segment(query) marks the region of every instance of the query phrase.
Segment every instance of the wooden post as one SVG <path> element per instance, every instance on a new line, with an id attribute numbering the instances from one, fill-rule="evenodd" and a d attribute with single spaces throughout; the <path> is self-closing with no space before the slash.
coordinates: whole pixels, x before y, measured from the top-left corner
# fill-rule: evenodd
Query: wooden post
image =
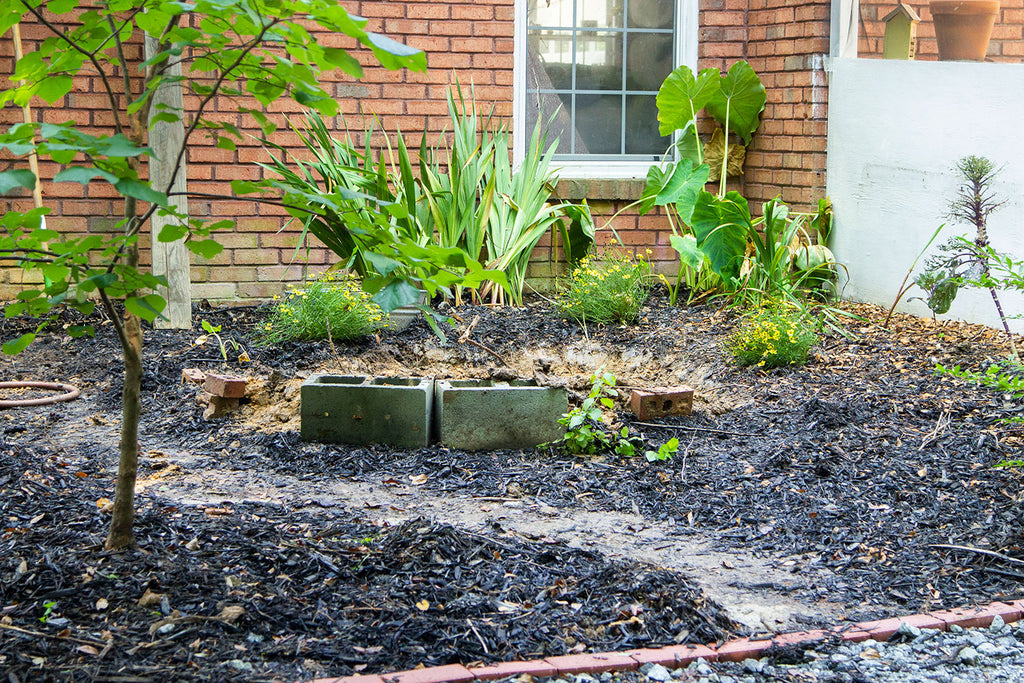
<path id="1" fill-rule="evenodd" d="M 168 216 L 153 215 L 152 220 L 152 266 L 154 274 L 166 276 L 168 286 L 159 292 L 168 303 L 164 313 L 167 319 L 156 318 L 155 325 L 161 328 L 188 329 L 192 327 L 191 312 L 190 258 L 184 239 L 173 242 L 160 242 L 157 238 L 163 226 L 178 219 Z M 182 213 L 187 213 L 186 180 L 186 167 L 184 158 L 172 185 L 168 188 L 178 152 L 184 143 L 184 121 L 180 120 L 173 122 L 160 121 L 152 125 L 149 134 L 149 146 L 152 152 L 149 158 L 149 176 L 153 187 L 159 191 L 181 193 L 169 198 L 169 203 Z M 183 115 L 183 95 L 180 83 L 164 83 L 157 89 L 151 104 L 151 117 L 157 113 L 156 106 L 162 104 Z M 145 39 L 145 58 L 150 60 L 157 50 L 156 38 L 147 35 Z M 173 63 L 165 69 L 168 76 L 181 76 L 181 63 Z"/>

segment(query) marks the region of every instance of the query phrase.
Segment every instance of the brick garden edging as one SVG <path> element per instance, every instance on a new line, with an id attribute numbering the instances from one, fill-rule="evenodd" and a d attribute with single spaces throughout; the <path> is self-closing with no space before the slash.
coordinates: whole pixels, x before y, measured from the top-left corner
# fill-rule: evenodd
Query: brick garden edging
<path id="1" fill-rule="evenodd" d="M 471 681 L 486 681 L 527 674 L 535 677 L 634 670 L 647 663 L 657 663 L 673 669 L 686 666 L 699 659 L 710 661 L 741 661 L 748 658 L 757 658 L 767 649 L 822 641 L 835 637 L 845 641 L 859 642 L 869 639 L 884 641 L 892 637 L 903 623 L 924 629 L 948 630 L 953 624 L 965 628 L 988 627 L 997 615 L 1007 623 L 1019 621 L 1024 615 L 1024 599 L 1010 602 L 994 602 L 982 607 L 938 611 L 839 626 L 828 630 L 798 631 L 763 639 L 739 638 L 717 645 L 683 645 L 605 653 L 591 653 L 550 657 L 538 660 L 506 662 L 471 668 L 456 664 L 376 675 L 359 675 L 317 679 L 307 683 L 467 683 Z"/>

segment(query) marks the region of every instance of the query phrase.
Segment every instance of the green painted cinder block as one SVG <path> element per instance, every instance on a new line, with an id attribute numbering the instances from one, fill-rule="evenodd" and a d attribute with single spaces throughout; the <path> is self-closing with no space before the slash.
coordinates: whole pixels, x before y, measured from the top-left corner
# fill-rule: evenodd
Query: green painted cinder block
<path id="1" fill-rule="evenodd" d="M 328 375 L 313 375 L 301 385 L 301 438 L 306 441 L 367 445 L 380 443 L 404 447 L 422 447 L 430 444 L 433 407 L 434 379 L 419 377 L 379 377 Z"/>
<path id="2" fill-rule="evenodd" d="M 562 388 L 538 386 L 533 380 L 517 380 L 510 382 L 497 382 L 490 380 L 436 380 L 434 384 L 434 428 L 439 442 L 450 447 L 466 450 L 486 450 L 528 448 L 564 437 L 564 428 L 556 422 L 568 409 L 566 391 Z"/>

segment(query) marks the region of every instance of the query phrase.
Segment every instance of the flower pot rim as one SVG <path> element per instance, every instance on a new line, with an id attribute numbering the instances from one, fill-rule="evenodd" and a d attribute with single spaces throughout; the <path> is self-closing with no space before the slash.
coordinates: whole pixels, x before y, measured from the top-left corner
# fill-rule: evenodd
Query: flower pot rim
<path id="1" fill-rule="evenodd" d="M 929 8 L 933 16 L 937 14 L 980 15 L 997 14 L 1000 8 L 1000 0 L 930 0 L 929 4 Z"/>

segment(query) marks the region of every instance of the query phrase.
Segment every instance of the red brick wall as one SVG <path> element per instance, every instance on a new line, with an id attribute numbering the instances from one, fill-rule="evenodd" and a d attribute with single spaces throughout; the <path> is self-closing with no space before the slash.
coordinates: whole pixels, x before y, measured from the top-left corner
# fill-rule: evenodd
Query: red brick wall
<path id="1" fill-rule="evenodd" d="M 994 28 L 987 54 L 987 61 L 1019 63 L 1024 60 L 1024 0 L 1001 0 L 999 17 Z M 882 58 L 884 29 L 883 18 L 895 7 L 895 3 L 861 2 L 860 29 L 858 56 L 864 58 Z M 908 2 L 921 19 L 917 29 L 917 44 L 916 59 L 924 61 L 936 61 L 938 54 L 931 14 L 927 2 Z"/>
<path id="2" fill-rule="evenodd" d="M 820 0 L 811 4 L 788 0 L 700 0 L 699 66 L 726 68 L 738 59 L 748 59 L 768 88 L 768 106 L 750 149 L 742 189 L 755 206 L 777 195 L 800 209 L 812 206 L 824 188 L 825 88 L 819 57 L 828 51 L 828 5 Z M 514 0 L 439 2 L 435 0 L 382 1 L 347 3 L 349 10 L 369 19 L 368 30 L 380 31 L 427 52 L 429 69 L 426 73 L 391 72 L 374 65 L 371 55 L 358 53 L 367 73 L 359 82 L 340 74 L 326 74 L 325 87 L 337 97 L 351 129 L 362 130 L 362 114 L 379 116 L 385 131 L 401 130 L 415 144 L 424 132 L 433 143 L 447 124 L 446 91 L 456 78 L 465 86 L 473 85 L 478 103 L 494 107 L 498 117 L 512 116 Z M 265 298 L 281 290 L 285 282 L 300 279 L 306 270 L 321 270 L 335 258 L 313 242 L 292 261 L 299 234 L 280 208 L 239 198 L 227 200 L 193 199 L 189 211 L 197 217 L 237 219 L 236 231 L 216 234 L 226 250 L 214 259 L 193 258 L 192 277 L 196 299 Z M 48 225 L 65 231 L 111 230 L 121 210 L 111 189 L 99 184 L 84 189 L 75 184 L 44 182 L 44 203 L 53 209 Z M 258 162 L 267 160 L 266 152 L 250 141 L 231 151 L 215 148 L 210 140 L 194 137 L 187 156 L 190 191 L 226 194 L 229 180 L 261 178 Z M 36 120 L 86 122 L 98 132 L 108 121 L 98 83 L 84 78 L 58 107 L 36 107 Z M 673 270 L 667 223 L 662 216 L 619 215 L 614 224 L 624 242 L 640 251 L 651 249 L 662 270 Z M 286 116 L 301 117 L 298 106 L 283 103 L 269 115 L 281 127 L 273 141 L 294 149 L 296 136 L 285 128 Z M 259 134 L 252 117 L 236 114 L 234 102 L 220 101 L 211 116 L 231 122 L 248 134 Z M 601 226 L 623 204 L 622 197 L 590 196 Z M 0 267 L 0 295 L 10 295 L 19 288 L 20 270 Z M 11 41 L 0 41 L 0 72 L 12 73 Z M 43 33 L 40 26 L 24 26 L 25 50 L 32 51 Z M 0 113 L 4 122 L 20 121 L 20 112 L 10 106 Z M 332 34 L 319 39 L 336 46 L 351 47 Z M 5 200 L 21 207 L 31 204 L 30 196 Z M 57 168 L 44 164 L 42 177 L 51 179 Z M 334 126 L 340 131 L 344 126 L 339 116 Z"/>

